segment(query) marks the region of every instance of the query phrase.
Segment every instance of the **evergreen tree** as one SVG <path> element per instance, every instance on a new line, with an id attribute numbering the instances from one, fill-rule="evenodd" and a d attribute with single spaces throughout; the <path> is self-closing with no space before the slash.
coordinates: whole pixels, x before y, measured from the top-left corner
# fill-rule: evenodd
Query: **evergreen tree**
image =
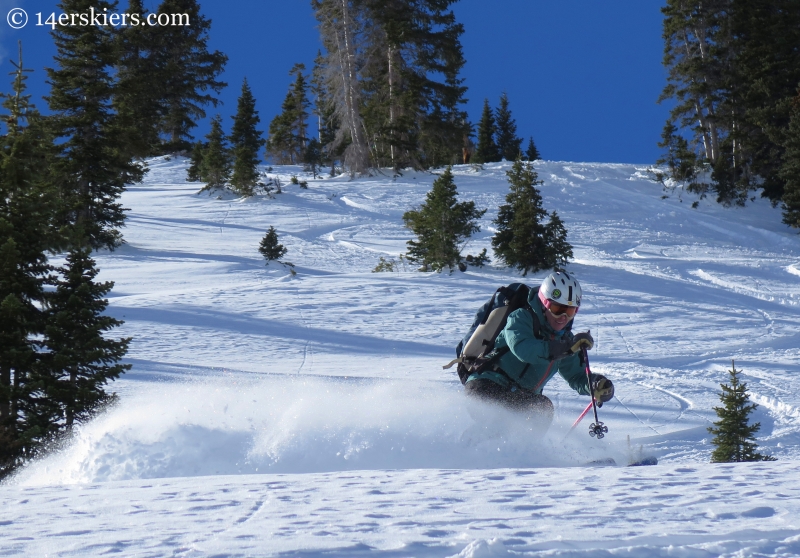
<path id="1" fill-rule="evenodd" d="M 206 147 L 203 152 L 200 177 L 207 184 L 202 190 L 224 187 L 230 178 L 231 166 L 231 158 L 225 135 L 222 128 L 222 118 L 217 114 L 211 121 L 211 128 L 206 138 L 208 141 Z"/>
<path id="2" fill-rule="evenodd" d="M 202 167 L 204 154 L 207 147 L 207 144 L 201 141 L 197 141 L 193 145 L 190 156 L 190 165 L 187 170 L 187 181 L 196 182 L 202 181 Z"/>
<path id="3" fill-rule="evenodd" d="M 103 389 L 108 382 L 116 379 L 125 371 L 130 369 L 131 365 L 118 363 L 127 352 L 130 337 L 117 340 L 105 338 L 103 334 L 124 323 L 103 314 L 109 302 L 104 297 L 113 288 L 113 282 L 95 283 L 98 271 L 88 249 L 74 249 L 67 254 L 66 266 L 59 269 L 61 277 L 56 283 L 56 290 L 48 296 L 48 322 L 45 331 L 45 342 L 49 350 L 47 360 L 53 374 L 45 389 L 51 402 L 57 402 L 63 414 L 64 425 L 68 430 L 76 423 L 88 419 L 104 404 L 113 398 Z"/>
<path id="4" fill-rule="evenodd" d="M 313 67 L 309 86 L 309 90 L 314 98 L 313 113 L 317 120 L 318 137 L 317 142 L 320 151 L 318 165 L 330 164 L 333 170 L 335 163 L 331 147 L 336 138 L 338 124 L 335 114 L 335 109 L 325 80 L 326 60 L 319 50 Z"/>
<path id="5" fill-rule="evenodd" d="M 526 161 L 533 162 L 542 158 L 533 140 L 530 136 L 528 145 L 526 149 Z"/>
<path id="6" fill-rule="evenodd" d="M 303 161 L 303 157 L 307 140 L 307 123 L 309 102 L 307 93 L 308 89 L 303 72 L 305 68 L 303 64 L 295 64 L 289 74 L 295 76 L 295 81 L 290 87 L 282 105 L 282 112 L 271 121 L 269 128 L 269 138 L 267 142 L 267 154 L 280 164 L 295 164 Z"/>
<path id="7" fill-rule="evenodd" d="M 270 261 L 275 261 L 280 259 L 287 253 L 287 249 L 280 243 L 275 227 L 271 226 L 270 227 L 261 241 L 259 247 L 259 251 L 266 260 L 268 265 Z"/>
<path id="8" fill-rule="evenodd" d="M 495 140 L 496 127 L 494 117 L 491 109 L 489 105 L 488 99 L 485 99 L 482 115 L 478 125 L 477 140 L 477 147 L 470 161 L 477 163 L 486 163 L 497 162 L 501 160 L 501 154 Z"/>
<path id="9" fill-rule="evenodd" d="M 145 158 L 159 151 L 159 120 L 164 111 L 161 97 L 163 93 L 152 50 L 154 27 L 147 25 L 125 25 L 118 28 L 115 34 L 116 64 L 116 83 L 113 99 L 113 107 L 117 115 L 115 131 L 130 158 Z M 129 0 L 129 6 L 125 12 L 128 22 L 134 21 L 145 22 L 148 14 L 140 0 Z"/>
<path id="10" fill-rule="evenodd" d="M 766 456 L 758 453 L 754 435 L 760 428 L 760 422 L 750 425 L 748 417 L 758 406 L 750 403 L 746 385 L 740 382 L 738 375 L 740 371 L 735 369 L 734 361 L 729 372 L 731 385 L 721 384 L 722 391 L 720 399 L 724 406 L 713 408 L 720 420 L 714 423 L 715 428 L 709 427 L 708 431 L 713 435 L 712 444 L 717 448 L 713 451 L 711 461 L 719 463 L 734 462 L 767 461 L 775 460 L 770 456 Z"/>
<path id="11" fill-rule="evenodd" d="M 465 136 L 472 131 L 463 108 L 466 88 L 458 74 L 465 63 L 459 38 L 464 31 L 450 8 L 454 0 L 423 0 L 412 2 L 401 0 L 313 0 L 323 43 L 327 51 L 324 66 L 325 77 L 337 125 L 336 138 L 328 149 L 330 153 L 341 153 L 343 166 L 351 173 L 360 173 L 372 168 L 391 166 L 397 171 L 406 166 L 421 168 L 453 163 L 460 159 Z"/>
<path id="12" fill-rule="evenodd" d="M 762 188 L 764 196 L 776 204 L 784 195 L 785 179 L 781 171 L 791 110 L 790 100 L 800 79 L 800 13 L 797 0 L 715 0 L 700 3 L 681 0 L 668 0 L 663 8 L 665 49 L 664 63 L 668 71 L 668 81 L 660 100 L 670 99 L 674 102 L 668 125 L 690 133 L 689 149 L 700 151 L 699 163 L 711 169 L 711 188 L 717 195 L 717 201 L 725 205 L 744 205 L 751 191 Z"/>
<path id="13" fill-rule="evenodd" d="M 51 85 L 51 93 L 47 100 L 55 116 L 51 119 L 61 153 L 54 166 L 63 202 L 63 221 L 72 227 L 74 243 L 113 249 L 123 241 L 118 228 L 124 225 L 124 210 L 118 200 L 126 185 L 140 181 L 143 175 L 143 167 L 132 163 L 124 137 L 119 134 L 119 121 L 111 105 L 115 90 L 112 69 L 116 61 L 115 41 L 110 27 L 58 25 L 52 32 L 57 51 L 55 58 L 57 68 L 47 70 Z M 63 0 L 58 6 L 63 13 L 89 13 L 90 9 L 113 12 L 116 4 L 103 0 Z"/>
<path id="14" fill-rule="evenodd" d="M 322 152 L 320 148 L 320 145 L 316 138 L 312 138 L 308 143 L 304 155 L 304 170 L 308 172 L 312 172 L 314 178 L 317 178 L 322 161 Z"/>
<path id="15" fill-rule="evenodd" d="M 794 101 L 793 111 L 785 141 L 785 152 L 781 175 L 785 183 L 783 198 L 783 222 L 794 228 L 800 228 L 800 90 Z"/>
<path id="16" fill-rule="evenodd" d="M 480 230 L 477 221 L 485 214 L 486 210 L 476 210 L 474 201 L 457 202 L 457 190 L 450 167 L 447 167 L 443 173 L 434 181 L 432 189 L 426 196 L 426 200 L 419 209 L 407 211 L 403 216 L 404 223 L 416 236 L 417 240 L 408 241 L 408 259 L 436 271 L 441 271 L 446 267 L 452 271 L 461 261 L 461 252 L 464 243 L 471 235 Z"/>
<path id="17" fill-rule="evenodd" d="M 0 137 L 0 478 L 20 464 L 22 459 L 33 456 L 37 445 L 49 434 L 52 414 L 41 393 L 43 374 L 41 363 L 42 335 L 44 328 L 42 301 L 50 272 L 46 253 L 58 247 L 54 226 L 55 206 L 55 193 L 48 174 L 54 149 L 47 127 L 25 92 L 26 69 L 22 66 L 21 45 L 19 62 L 15 64 L 12 94 L 3 94 L 5 134 Z"/>
<path id="18" fill-rule="evenodd" d="M 228 59 L 226 55 L 218 51 L 210 52 L 208 48 L 209 32 L 212 22 L 202 15 L 197 0 L 163 0 L 157 10 L 158 16 L 168 17 L 172 24 L 152 27 L 152 53 L 150 59 L 158 78 L 147 84 L 160 89 L 159 97 L 163 108 L 158 130 L 167 137 L 160 149 L 165 153 L 185 150 L 190 147 L 191 131 L 206 114 L 204 107 L 210 104 L 216 108 L 219 101 L 212 93 L 219 93 L 228 84 L 218 80 Z"/>
<path id="19" fill-rule="evenodd" d="M 668 176 L 678 183 L 686 185 L 690 191 L 698 191 L 699 186 L 695 184 L 698 171 L 701 167 L 696 155 L 689 147 L 688 142 L 684 137 L 678 134 L 678 130 L 671 122 L 667 122 L 662 133 L 662 141 L 657 145 L 666 151 L 655 163 L 666 166 Z"/>
<path id="20" fill-rule="evenodd" d="M 242 91 L 237 104 L 237 112 L 235 116 L 230 139 L 234 159 L 232 174 L 230 181 L 232 189 L 241 195 L 252 196 L 259 178 L 258 167 L 259 159 L 258 152 L 263 144 L 262 133 L 256 128 L 260 121 L 258 114 L 255 108 L 255 100 L 245 78 L 242 87 Z"/>
<path id="21" fill-rule="evenodd" d="M 521 149 L 522 139 L 516 135 L 517 130 L 515 121 L 512 116 L 509 105 L 507 94 L 503 92 L 500 99 L 500 104 L 496 112 L 496 141 L 498 150 L 502 158 L 508 161 L 514 161 L 521 155 Z"/>
<path id="22" fill-rule="evenodd" d="M 511 170 L 507 171 L 510 186 L 510 190 L 506 197 L 506 204 L 500 206 L 495 223 L 497 231 L 492 240 L 492 246 L 499 259 L 507 265 L 523 271 L 523 276 L 530 272 L 563 267 L 573 255 L 571 246 L 566 240 L 567 232 L 557 214 L 552 212 L 548 224 L 543 222 L 549 213 L 543 208 L 541 195 L 536 186 L 543 184 L 530 162 L 524 162 L 518 157 Z"/>

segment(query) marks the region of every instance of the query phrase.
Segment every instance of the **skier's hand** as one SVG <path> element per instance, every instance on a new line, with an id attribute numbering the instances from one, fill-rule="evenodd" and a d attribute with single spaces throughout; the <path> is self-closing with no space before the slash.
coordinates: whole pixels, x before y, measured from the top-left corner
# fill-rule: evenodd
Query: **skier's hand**
<path id="1" fill-rule="evenodd" d="M 593 349 L 593 339 L 589 332 L 584 332 L 576 334 L 573 338 L 573 343 L 570 349 L 570 353 L 576 353 L 580 351 L 584 347 L 588 350 Z"/>
<path id="2" fill-rule="evenodd" d="M 603 403 L 612 399 L 614 395 L 614 387 L 612 382 L 602 375 L 596 375 L 592 374 L 592 389 L 594 397 L 597 403 L 598 407 L 602 407 Z"/>

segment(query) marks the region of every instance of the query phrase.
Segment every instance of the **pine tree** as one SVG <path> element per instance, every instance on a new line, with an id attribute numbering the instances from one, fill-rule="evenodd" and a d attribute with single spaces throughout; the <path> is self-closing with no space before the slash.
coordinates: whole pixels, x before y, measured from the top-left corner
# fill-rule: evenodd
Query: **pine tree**
<path id="1" fill-rule="evenodd" d="M 353 174 L 388 165 L 397 171 L 406 166 L 421 168 L 450 164 L 460 160 L 464 137 L 472 131 L 463 108 L 466 88 L 458 74 L 465 63 L 459 37 L 464 31 L 450 8 L 454 0 L 423 0 L 412 2 L 400 0 L 313 0 L 322 40 L 327 52 L 324 65 L 325 78 L 337 123 L 335 140 L 328 149 L 331 154 L 341 153 L 343 167 Z"/>
<path id="2" fill-rule="evenodd" d="M 485 214 L 486 210 L 476 210 L 474 201 L 457 202 L 457 190 L 450 167 L 447 167 L 443 173 L 434 181 L 432 189 L 426 196 L 426 200 L 419 209 L 408 211 L 402 216 L 405 226 L 411 230 L 418 239 L 408 241 L 408 259 L 436 271 L 441 271 L 446 267 L 452 271 L 461 261 L 461 251 L 466 240 L 481 229 L 476 222 Z"/>
<path id="3" fill-rule="evenodd" d="M 168 17 L 173 24 L 154 27 L 152 31 L 152 53 L 150 60 L 157 73 L 157 79 L 148 84 L 158 88 L 163 110 L 158 130 L 167 137 L 161 147 L 162 153 L 182 151 L 190 147 L 191 131 L 206 114 L 204 107 L 210 104 L 216 108 L 219 101 L 212 93 L 219 94 L 228 84 L 218 80 L 228 59 L 226 55 L 218 51 L 210 52 L 208 46 L 211 21 L 202 15 L 197 0 L 163 0 L 157 10 L 158 15 Z"/>
<path id="4" fill-rule="evenodd" d="M 508 161 L 514 161 L 521 155 L 521 149 L 522 139 L 516 135 L 517 130 L 515 121 L 512 116 L 509 105 L 507 94 L 503 92 L 500 99 L 500 104 L 496 111 L 496 141 L 498 150 L 502 158 Z"/>
<path id="5" fill-rule="evenodd" d="M 316 179 L 319 173 L 320 167 L 322 163 L 322 151 L 319 143 L 316 138 L 312 138 L 308 143 L 304 155 L 304 170 L 308 172 L 312 172 L 314 178 Z"/>
<path id="6" fill-rule="evenodd" d="M 721 384 L 722 391 L 720 399 L 724 406 L 713 408 L 720 420 L 714 423 L 716 428 L 709 427 L 708 432 L 714 435 L 711 443 L 717 448 L 713 451 L 711 461 L 719 463 L 734 462 L 769 461 L 776 459 L 758 453 L 754 435 L 760 428 L 760 422 L 750 425 L 748 417 L 758 406 L 750 403 L 746 385 L 740 382 L 738 375 L 740 371 L 736 369 L 733 360 L 730 372 L 730 385 Z"/>
<path id="7" fill-rule="evenodd" d="M 482 115 L 478 125 L 477 140 L 477 146 L 471 160 L 476 163 L 486 163 L 497 162 L 501 160 L 501 155 L 495 140 L 496 127 L 494 117 L 491 109 L 489 105 L 488 99 L 485 99 Z"/>
<path id="8" fill-rule="evenodd" d="M 794 228 L 800 228 L 800 89 L 793 103 L 793 111 L 785 141 L 785 152 L 781 175 L 785 183 L 783 198 L 783 222 Z"/>
<path id="9" fill-rule="evenodd" d="M 61 277 L 56 283 L 56 289 L 48 297 L 48 318 L 45 330 L 45 343 L 49 350 L 46 360 L 53 374 L 44 387 L 51 402 L 56 403 L 63 414 L 64 426 L 68 429 L 78 422 L 84 421 L 113 397 L 104 390 L 105 385 L 130 369 L 131 365 L 118 363 L 127 352 L 130 337 L 116 340 L 106 338 L 103 334 L 124 323 L 103 314 L 109 302 L 104 298 L 113 286 L 113 282 L 95 283 L 98 271 L 88 249 L 74 249 L 66 255 L 66 266 L 59 269 Z"/>
<path id="10" fill-rule="evenodd" d="M 113 99 L 113 107 L 117 115 L 115 132 L 120 138 L 130 158 L 145 158 L 158 152 L 160 143 L 158 127 L 164 108 L 162 101 L 163 92 L 152 50 L 154 27 L 147 25 L 137 25 L 129 24 L 118 28 L 114 37 L 117 54 L 115 63 L 116 83 Z M 129 0 L 129 6 L 125 12 L 127 22 L 145 22 L 148 14 L 141 0 Z"/>
<path id="11" fill-rule="evenodd" d="M 535 145 L 532 137 L 530 137 L 528 145 L 526 149 L 526 161 L 533 162 L 537 160 L 541 159 L 540 153 Z"/>
<path id="12" fill-rule="evenodd" d="M 306 67 L 302 64 L 295 64 L 289 74 L 295 76 L 295 81 L 290 87 L 282 105 L 282 112 L 271 121 L 269 128 L 269 138 L 267 142 L 267 154 L 280 164 L 295 164 L 303 161 L 303 157 L 307 140 L 307 123 L 309 102 L 307 94 L 308 90 L 303 72 Z"/>
<path id="13" fill-rule="evenodd" d="M 110 27 L 58 25 L 52 32 L 57 51 L 55 59 L 58 68 L 47 70 L 52 92 L 47 99 L 54 114 L 51 120 L 61 153 L 54 166 L 63 201 L 63 222 L 71 227 L 75 245 L 85 244 L 95 248 L 116 248 L 123 240 L 118 228 L 124 225 L 124 210 L 118 200 L 126 185 L 143 179 L 143 167 L 132 163 L 129 152 L 119 131 L 119 119 L 111 107 L 115 89 L 112 70 L 116 60 L 115 40 Z M 104 0 L 63 0 L 59 6 L 64 13 L 89 13 L 90 9 L 113 12 L 115 4 Z"/>
<path id="14" fill-rule="evenodd" d="M 261 131 L 256 128 L 260 121 L 258 114 L 255 108 L 255 100 L 245 78 L 242 87 L 242 91 L 237 104 L 237 114 L 233 117 L 234 121 L 230 138 L 234 161 L 232 175 L 230 180 L 232 189 L 243 196 L 252 196 L 259 178 L 258 167 L 260 160 L 258 154 L 263 143 Z"/>
<path id="15" fill-rule="evenodd" d="M 207 147 L 207 144 L 201 141 L 197 141 L 193 145 L 190 156 L 190 165 L 187 169 L 187 181 L 194 182 L 202 181 L 202 167 L 204 154 Z"/>
<path id="16" fill-rule="evenodd" d="M 492 240 L 492 246 L 499 259 L 507 265 L 523 271 L 523 276 L 530 272 L 563 267 L 573 255 L 571 246 L 566 240 L 567 232 L 557 214 L 552 212 L 548 224 L 542 223 L 549 213 L 543 208 L 541 195 L 536 186 L 543 184 L 530 162 L 524 162 L 518 157 L 511 170 L 506 171 L 511 188 L 506 197 L 506 204 L 500 206 L 495 223 L 497 231 Z"/>
<path id="17" fill-rule="evenodd" d="M 270 261 L 275 261 L 280 259 L 287 253 L 287 249 L 280 243 L 275 227 L 271 226 L 270 227 L 261 241 L 259 247 L 259 251 L 265 259 L 268 265 Z"/>
<path id="18" fill-rule="evenodd" d="M 335 109 L 329 93 L 325 78 L 326 66 L 326 59 L 319 50 L 313 67 L 309 86 L 309 90 L 314 98 L 313 113 L 317 119 L 319 159 L 318 165 L 330 164 L 333 172 L 335 163 L 331 147 L 336 138 L 338 127 L 338 122 L 335 115 Z"/>
<path id="19" fill-rule="evenodd" d="M 222 128 L 222 118 L 217 114 L 211 121 L 211 128 L 206 138 L 208 142 L 203 152 L 200 177 L 207 185 L 200 191 L 204 190 L 224 187 L 230 178 L 231 166 L 231 158 L 225 135 Z"/>
<path id="20" fill-rule="evenodd" d="M 33 455 L 37 446 L 51 431 L 52 413 L 38 390 L 42 380 L 41 354 L 44 325 L 42 302 L 50 271 L 46 253 L 59 247 L 54 224 L 56 197 L 48 174 L 54 150 L 48 128 L 25 92 L 26 69 L 22 65 L 21 45 L 19 62 L 15 64 L 12 94 L 3 94 L 5 134 L 0 137 L 0 478 L 21 464 L 22 459 Z"/>

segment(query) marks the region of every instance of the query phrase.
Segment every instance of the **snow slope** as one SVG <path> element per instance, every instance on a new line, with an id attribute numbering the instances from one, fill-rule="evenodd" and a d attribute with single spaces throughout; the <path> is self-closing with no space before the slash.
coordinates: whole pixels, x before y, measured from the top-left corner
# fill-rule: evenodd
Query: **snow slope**
<path id="1" fill-rule="evenodd" d="M 435 176 L 428 173 L 310 179 L 307 191 L 288 183 L 299 167 L 277 167 L 270 174 L 289 186 L 273 199 L 197 193 L 201 185 L 185 182 L 185 160 L 151 159 L 148 178 L 122 196 L 129 213 L 125 247 L 96 255 L 103 280 L 115 280 L 108 313 L 126 321 L 119 334 L 134 337 L 127 360 L 134 369 L 112 387 L 121 394 L 120 404 L 80 430 L 73 441 L 0 487 L 0 555 L 86 556 L 114 552 L 136 556 L 267 555 L 340 556 L 800 556 L 800 505 L 795 480 L 800 460 L 800 364 L 797 325 L 800 314 L 800 244 L 796 235 L 780 223 L 780 211 L 758 198 L 746 208 L 726 209 L 685 195 L 662 198 L 662 189 L 647 179 L 645 166 L 537 161 L 546 209 L 556 209 L 566 224 L 585 296 L 575 328 L 590 329 L 595 339 L 591 368 L 614 379 L 618 397 L 599 411 L 610 432 L 601 442 L 588 436 L 588 420 L 567 436 L 569 426 L 587 402 L 555 378 L 544 390 L 557 407 L 556 424 L 541 441 L 505 411 L 468 402 L 454 373 L 442 370 L 476 310 L 498 286 L 520 279 L 518 274 L 491 266 L 462 273 L 370 273 L 380 258 L 402 254 L 410 234 L 402 227 L 402 212 L 422 202 Z M 712 466 L 708 432 L 732 358 L 758 404 L 759 445 L 779 462 Z M 507 163 L 453 169 L 460 194 L 489 210 L 466 251 L 474 254 L 491 245 L 492 221 L 507 189 Z M 298 275 L 275 263 L 265 267 L 256 247 L 270 225 L 275 226 Z M 621 465 L 641 455 L 658 455 L 660 465 L 646 468 L 576 466 L 611 456 Z M 474 416 L 494 426 L 479 430 Z"/>

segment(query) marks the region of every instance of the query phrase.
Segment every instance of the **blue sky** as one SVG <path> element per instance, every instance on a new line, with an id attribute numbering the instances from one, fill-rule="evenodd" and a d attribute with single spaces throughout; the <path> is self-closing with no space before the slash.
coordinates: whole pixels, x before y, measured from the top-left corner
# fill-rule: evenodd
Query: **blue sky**
<path id="1" fill-rule="evenodd" d="M 601 162 L 653 163 L 660 153 L 657 144 L 669 107 L 655 104 L 666 79 L 662 64 L 661 7 L 664 3 L 638 0 L 548 2 L 541 0 L 461 0 L 453 6 L 458 20 L 466 26 L 462 41 L 467 62 L 463 72 L 468 90 L 467 110 L 473 123 L 478 121 L 484 97 L 495 107 L 502 92 L 507 91 L 520 136 L 532 136 L 545 159 Z M 203 13 L 212 20 L 210 46 L 230 56 L 223 79 L 230 85 L 220 96 L 224 104 L 217 109 L 209 108 L 209 117 L 220 111 L 229 125 L 244 76 L 253 88 L 264 131 L 279 108 L 290 82 L 289 69 L 297 62 L 305 62 L 309 70 L 320 44 L 310 2 L 303 0 L 239 0 L 227 1 L 201 2 Z M 12 71 L 8 56 L 16 57 L 17 40 L 22 39 L 25 65 L 35 71 L 29 78 L 30 91 L 41 110 L 47 111 L 42 97 L 48 90 L 44 68 L 52 65 L 54 50 L 48 27 L 35 25 L 39 12 L 43 19 L 57 10 L 57 2 L 48 0 L 0 0 L 0 54 L 5 70 Z M 5 15 L 13 8 L 23 8 L 29 15 L 29 24 L 18 31 L 9 27 Z M 206 121 L 196 130 L 198 138 L 208 130 Z M 10 81 L 0 82 L 0 90 L 8 91 Z M 159 2 L 145 0 L 145 5 L 152 10 Z M 128 4 L 122 0 L 119 12 Z"/>

